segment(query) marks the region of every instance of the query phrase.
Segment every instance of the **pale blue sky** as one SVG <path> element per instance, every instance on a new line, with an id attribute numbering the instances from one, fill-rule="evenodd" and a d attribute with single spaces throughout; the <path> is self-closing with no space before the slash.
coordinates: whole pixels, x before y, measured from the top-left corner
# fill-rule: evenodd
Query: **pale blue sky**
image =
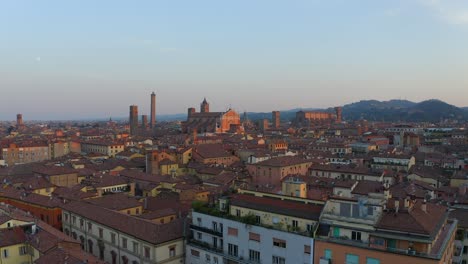
<path id="1" fill-rule="evenodd" d="M 464 0 L 266 0 L 206 0 L 128 1 L 108 0 L 42 1 L 0 0 L 0 120 L 14 120 L 16 113 L 23 113 L 25 119 L 53 119 L 119 116 L 127 116 L 129 104 L 137 104 L 140 108 L 140 114 L 149 112 L 149 95 L 153 90 L 157 93 L 158 114 L 184 113 L 189 106 L 197 107 L 205 95 L 214 110 L 224 110 L 230 106 L 239 111 L 267 111 L 300 107 L 327 107 L 344 104 L 364 99 L 381 99 L 404 98 L 416 101 L 437 98 L 459 106 L 468 106 L 468 1 Z"/>

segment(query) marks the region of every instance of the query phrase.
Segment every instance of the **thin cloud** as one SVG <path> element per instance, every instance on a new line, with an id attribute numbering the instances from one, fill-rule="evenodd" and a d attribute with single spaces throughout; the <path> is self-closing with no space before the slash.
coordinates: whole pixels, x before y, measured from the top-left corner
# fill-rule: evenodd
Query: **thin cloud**
<path id="1" fill-rule="evenodd" d="M 458 25 L 464 25 L 468 26 L 468 1 L 464 0 L 454 0 L 450 1 L 448 0 L 444 1 L 438 0 L 419 0 L 417 1 L 433 12 L 434 12 L 435 16 L 448 23 Z"/>

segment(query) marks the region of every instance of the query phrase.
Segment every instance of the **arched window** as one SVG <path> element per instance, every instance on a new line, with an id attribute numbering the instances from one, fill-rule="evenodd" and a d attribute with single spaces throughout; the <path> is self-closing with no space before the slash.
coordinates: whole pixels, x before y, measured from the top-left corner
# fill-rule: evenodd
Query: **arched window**
<path id="1" fill-rule="evenodd" d="M 82 250 L 85 250 L 85 238 L 82 236 L 80 236 L 80 243 Z"/>
<path id="2" fill-rule="evenodd" d="M 115 251 L 111 251 L 112 263 L 113 264 L 117 264 L 117 253 Z"/>
<path id="3" fill-rule="evenodd" d="M 93 254 L 93 241 L 90 239 L 88 239 L 88 252 L 92 254 Z"/>

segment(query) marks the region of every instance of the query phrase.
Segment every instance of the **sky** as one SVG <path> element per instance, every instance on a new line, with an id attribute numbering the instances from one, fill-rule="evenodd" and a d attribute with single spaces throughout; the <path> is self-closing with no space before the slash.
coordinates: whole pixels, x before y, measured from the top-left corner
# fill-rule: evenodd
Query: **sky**
<path id="1" fill-rule="evenodd" d="M 157 92 L 157 114 L 185 113 L 188 107 L 198 107 L 205 96 L 210 103 L 212 111 L 222 111 L 231 107 L 240 112 L 264 112 L 304 107 L 325 108 L 367 99 L 387 100 L 392 99 L 406 99 L 418 102 L 423 100 L 436 98 L 458 106 L 468 106 L 468 0 L 225 0 L 140 0 L 136 1 L 110 0 L 40 0 L 0 0 L 0 120 L 14 120 L 17 113 L 22 113 L 25 120 L 38 120 L 120 117 L 128 116 L 129 105 L 139 105 L 140 114 L 149 114 L 151 92 Z"/>

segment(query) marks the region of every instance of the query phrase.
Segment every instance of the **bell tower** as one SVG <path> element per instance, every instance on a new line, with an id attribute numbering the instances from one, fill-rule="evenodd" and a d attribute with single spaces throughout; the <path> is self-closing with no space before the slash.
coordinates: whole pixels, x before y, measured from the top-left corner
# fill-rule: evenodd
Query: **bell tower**
<path id="1" fill-rule="evenodd" d="M 211 112 L 209 110 L 209 104 L 206 99 L 205 97 L 204 100 L 201 104 L 200 109 L 201 114 L 202 113 L 207 113 Z"/>

